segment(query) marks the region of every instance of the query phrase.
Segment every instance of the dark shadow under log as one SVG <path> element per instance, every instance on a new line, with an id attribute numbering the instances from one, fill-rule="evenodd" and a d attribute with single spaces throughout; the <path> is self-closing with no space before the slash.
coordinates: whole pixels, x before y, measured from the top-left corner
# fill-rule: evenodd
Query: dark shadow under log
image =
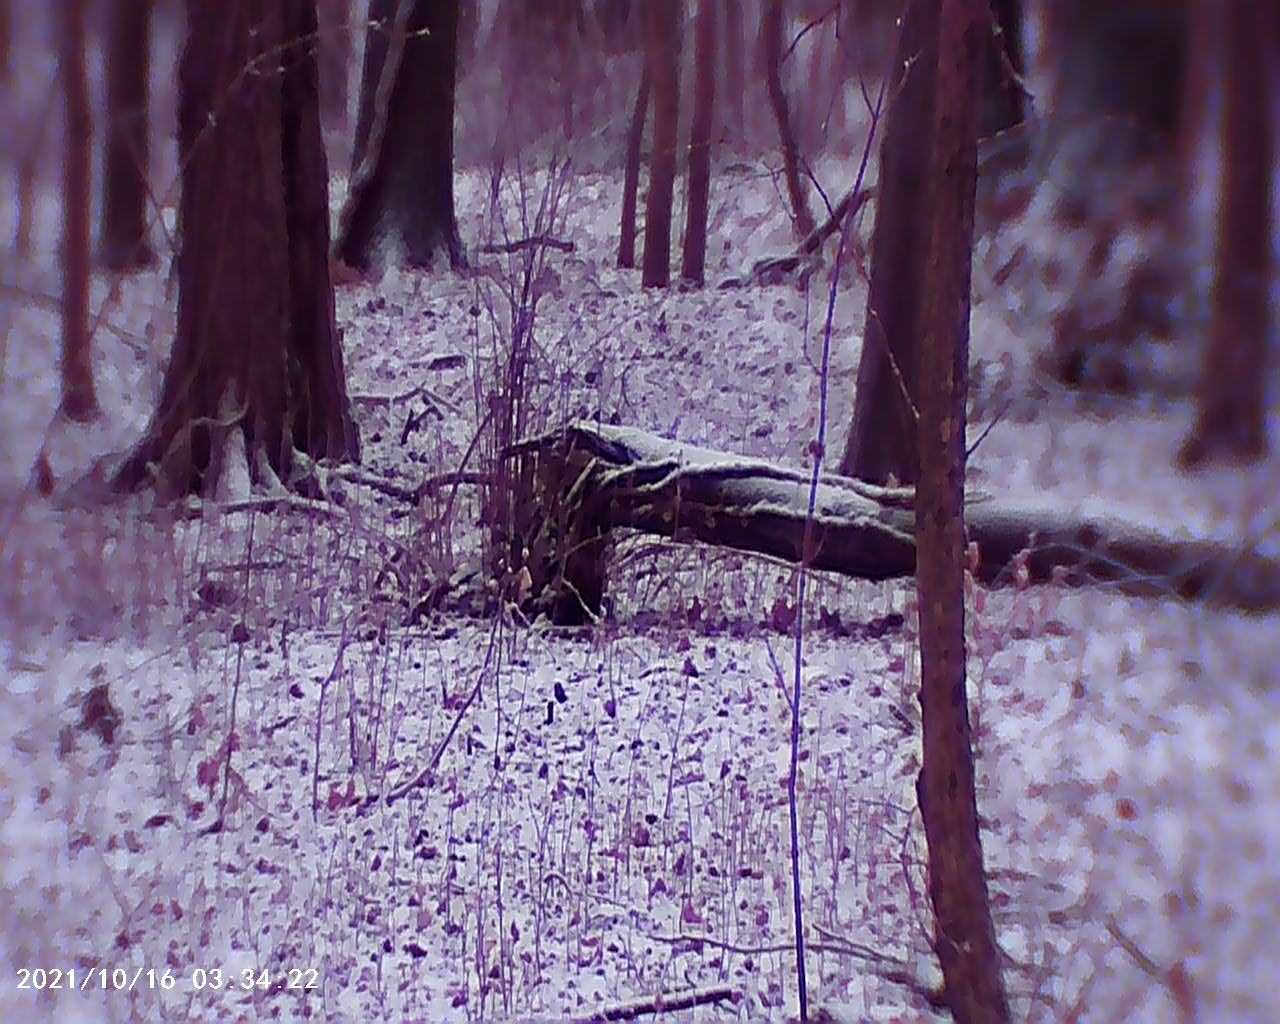
<path id="1" fill-rule="evenodd" d="M 530 460 L 538 491 L 521 525 L 531 579 L 531 609 L 548 608 L 557 623 L 581 622 L 599 614 L 604 591 L 608 534 L 615 529 L 632 529 L 682 542 L 714 544 L 797 562 L 802 560 L 810 482 L 807 471 L 667 440 L 644 431 L 580 421 L 512 448 L 511 456 Z M 1076 512 L 1051 501 L 1025 502 L 970 495 L 965 510 L 969 540 L 977 544 L 976 579 L 991 586 L 1059 581 L 1070 585 L 1109 586 L 1127 594 L 1196 600 L 1257 613 L 1280 608 L 1280 562 L 1226 542 L 1177 536 L 1103 512 Z M 915 572 L 913 490 L 883 488 L 839 476 L 824 476 L 818 487 L 811 549 L 805 561 L 811 568 L 869 580 L 911 577 Z"/>

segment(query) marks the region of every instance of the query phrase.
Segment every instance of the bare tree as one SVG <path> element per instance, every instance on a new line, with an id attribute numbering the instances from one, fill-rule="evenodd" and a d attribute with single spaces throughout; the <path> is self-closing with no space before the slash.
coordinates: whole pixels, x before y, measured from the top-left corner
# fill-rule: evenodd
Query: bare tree
<path id="1" fill-rule="evenodd" d="M 304 459 L 358 459 L 358 438 L 350 413 L 328 264 L 328 177 L 320 124 L 315 36 L 317 26 L 315 0 L 189 0 L 186 42 L 179 73 L 179 141 L 183 172 L 181 208 L 182 242 L 177 258 L 179 292 L 178 327 L 158 409 L 145 437 L 119 470 L 115 486 L 128 489 L 154 481 L 164 496 L 214 492 L 242 439 L 250 480 L 261 485 L 314 486 Z"/>
<path id="2" fill-rule="evenodd" d="M 89 314 L 90 267 L 89 262 L 90 236 L 89 213 L 91 121 L 85 60 L 85 0 L 65 0 L 60 6 L 60 68 L 65 106 L 62 264 L 63 268 L 61 385 L 63 410 L 72 420 L 88 420 L 97 414 L 98 408 L 92 371 Z"/>
<path id="3" fill-rule="evenodd" d="M 637 199 L 643 137 L 651 90 L 651 75 L 649 63 L 646 57 L 628 130 L 624 175 L 624 187 L 620 228 L 618 266 L 622 268 L 633 268 L 635 264 L 635 248 Z"/>
<path id="4" fill-rule="evenodd" d="M 1183 467 L 1195 467 L 1216 456 L 1252 461 L 1265 456 L 1268 447 L 1265 425 L 1265 371 L 1271 261 L 1271 171 L 1274 157 L 1272 97 L 1274 27 L 1273 14 L 1261 4 L 1227 3 L 1222 5 L 1227 59 L 1223 181 L 1219 214 L 1212 322 L 1199 382 L 1197 419 L 1177 458 Z"/>
<path id="5" fill-rule="evenodd" d="M 679 106 L 679 54 L 680 0 L 650 0 L 646 17 L 647 58 L 650 68 L 654 122 L 645 225 L 645 247 L 641 282 L 646 287 L 662 287 L 668 284 L 670 277 L 671 222 L 674 187 Z"/>
<path id="6" fill-rule="evenodd" d="M 711 150 L 714 119 L 716 65 L 716 0 L 700 0 L 695 40 L 695 86 L 689 148 L 689 177 L 686 224 L 683 255 L 682 277 L 701 286 L 704 282 L 710 181 L 711 177 Z"/>
<path id="7" fill-rule="evenodd" d="M 934 947 L 944 974 L 944 998 L 958 1024 L 983 1024 L 1010 1020 L 991 915 L 979 832 L 966 685 L 964 610 L 965 535 L 964 518 L 965 440 L 972 249 L 976 182 L 976 146 L 985 0 L 942 0 L 936 83 L 936 117 L 929 171 L 932 195 L 926 270 L 919 300 L 923 305 L 921 356 L 918 380 L 920 473 L 915 495 L 917 575 L 920 634 L 923 762 L 916 786 L 928 845 L 929 887 L 934 913 Z"/>
<path id="8" fill-rule="evenodd" d="M 928 210 L 928 170 L 933 138 L 939 0 L 910 0 L 903 16 L 889 93 L 891 98 L 881 148 L 877 208 L 872 241 L 871 275 L 851 429 L 840 465 L 840 473 L 880 484 L 892 477 L 902 484 L 914 482 L 918 475 L 914 402 L 920 313 L 930 217 Z"/>
<path id="9" fill-rule="evenodd" d="M 793 220 L 798 238 L 807 237 L 816 226 L 800 174 L 798 146 L 781 77 L 782 42 L 786 0 L 766 0 L 761 29 L 761 42 L 768 95 L 778 128 L 784 175 L 791 204 Z"/>
<path id="10" fill-rule="evenodd" d="M 410 266 L 431 266 L 435 253 L 444 250 L 452 268 L 466 265 L 458 230 L 453 195 L 453 143 L 458 16 L 458 0 L 372 0 L 362 77 L 350 195 L 342 213 L 335 253 L 346 265 L 366 271 L 389 233 L 396 235 Z"/>
<path id="11" fill-rule="evenodd" d="M 151 0 L 113 0 L 110 22 L 107 62 L 108 123 L 99 254 L 105 266 L 117 270 L 135 269 L 153 263 L 156 257 L 148 241 L 149 113 L 149 89 Z"/>

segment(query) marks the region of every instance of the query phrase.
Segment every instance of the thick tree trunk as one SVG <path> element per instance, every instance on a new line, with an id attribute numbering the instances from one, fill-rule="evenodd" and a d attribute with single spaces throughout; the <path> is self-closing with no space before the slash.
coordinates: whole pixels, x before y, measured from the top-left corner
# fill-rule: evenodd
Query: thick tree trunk
<path id="1" fill-rule="evenodd" d="M 761 40 L 767 89 L 770 103 L 778 128 L 784 175 L 792 210 L 792 216 L 798 238 L 803 238 L 811 233 L 815 225 L 804 185 L 800 175 L 798 146 L 781 77 L 782 40 L 786 0 L 765 0 L 766 4 L 761 27 Z"/>
<path id="2" fill-rule="evenodd" d="M 458 0 L 407 0 L 372 0 L 362 80 L 351 191 L 342 214 L 335 254 L 349 266 L 364 271 L 373 265 L 383 242 L 392 234 L 402 247 L 405 261 L 411 266 L 430 267 L 437 252 L 444 250 L 452 268 L 466 265 L 453 206 L 453 142 Z"/>
<path id="3" fill-rule="evenodd" d="M 618 264 L 619 268 L 635 268 L 635 250 L 637 199 L 644 129 L 651 91 L 651 74 L 648 60 L 646 56 L 634 105 L 627 138 L 623 197 L 620 230 Z"/>
<path id="4" fill-rule="evenodd" d="M 156 260 L 149 242 L 147 214 L 150 154 L 149 139 L 149 88 L 151 0 L 112 0 L 107 60 L 108 110 L 107 143 L 99 251 L 104 266 L 121 271 L 148 266 Z"/>
<path id="5" fill-rule="evenodd" d="M 512 454 L 534 461 L 538 482 L 537 500 L 524 505 L 520 540 L 529 551 L 534 593 L 550 588 L 564 605 L 579 608 L 573 589 L 556 586 L 561 573 L 583 594 L 604 592 L 603 535 L 617 529 L 637 530 L 680 543 L 707 543 L 799 563 L 805 550 L 810 481 L 807 471 L 673 441 L 636 429 L 579 421 L 557 432 L 516 445 Z M 1151 526 L 1127 521 L 1106 510 L 1071 510 L 1053 496 L 1029 503 L 975 495 L 965 507 L 969 538 L 979 546 L 974 577 L 992 587 L 1056 582 L 1072 586 L 1096 585 L 1136 596 L 1197 601 L 1254 612 L 1280 609 L 1280 561 L 1212 540 L 1170 536 Z M 870 581 L 909 577 L 916 573 L 914 493 L 910 488 L 890 489 L 828 474 L 819 482 L 807 566 Z M 588 608 L 599 614 L 599 600 Z"/>
<path id="6" fill-rule="evenodd" d="M 680 0 L 650 0 L 647 13 L 647 48 L 654 112 L 648 195 L 646 204 L 645 241 L 642 280 L 643 287 L 665 287 L 670 279 L 671 224 L 674 187 L 679 106 L 679 56 L 678 43 Z"/>
<path id="7" fill-rule="evenodd" d="M 964 594 L 966 551 L 964 510 L 965 436 L 980 66 L 989 44 L 981 30 L 987 23 L 986 0 L 941 0 L 933 151 L 929 169 L 932 193 L 918 386 L 919 481 L 915 496 L 915 531 L 920 639 L 923 764 L 917 781 L 917 794 L 928 845 L 929 888 L 934 914 L 934 949 L 942 967 L 945 1000 L 958 1024 L 983 1024 L 1010 1020 L 991 914 L 976 807 L 975 775 L 967 699 Z"/>
<path id="8" fill-rule="evenodd" d="M 89 264 L 90 235 L 89 212 L 91 122 L 85 59 L 85 0 L 64 0 L 59 6 L 60 66 L 65 106 L 62 266 L 63 271 L 61 384 L 63 412 L 73 420 L 88 420 L 97 414 L 98 408 L 92 371 L 89 314 L 90 269 Z"/>
<path id="9" fill-rule="evenodd" d="M 1194 467 L 1216 457 L 1253 461 L 1266 455 L 1268 446 L 1265 423 L 1266 362 L 1271 258 L 1271 173 L 1274 156 L 1272 98 L 1274 22 L 1264 5 L 1230 2 L 1224 5 L 1227 66 L 1222 194 L 1219 209 L 1216 277 L 1212 296 L 1213 315 L 1200 378 L 1196 422 L 1178 457 L 1184 467 Z"/>
<path id="10" fill-rule="evenodd" d="M 341 333 L 337 326 L 333 285 L 330 274 L 329 173 L 321 126 L 318 56 L 310 50 L 296 62 L 286 64 L 282 78 L 283 120 L 282 146 L 284 194 L 289 266 L 289 322 L 286 340 L 293 447 L 318 457 L 359 460 L 359 442 L 346 389 L 346 374 Z M 283 0 L 286 14 L 284 39 L 308 38 L 317 32 L 317 14 L 314 0 Z"/>
<path id="11" fill-rule="evenodd" d="M 315 47 L 287 47 L 286 41 L 315 36 L 315 0 L 192 0 L 188 5 L 188 37 L 180 67 L 179 143 L 183 172 L 178 327 L 158 409 L 147 435 L 116 475 L 116 487 L 128 489 L 155 480 L 163 496 L 214 492 L 223 478 L 236 431 L 243 439 L 250 481 L 272 488 L 277 480 L 294 487 L 295 450 L 317 459 L 358 459 L 358 441 L 345 390 L 345 375 L 329 277 L 327 170 L 320 125 Z M 244 67 L 270 66 L 271 74 L 245 75 Z"/>
<path id="12" fill-rule="evenodd" d="M 918 477 L 915 401 L 921 308 L 930 219 L 928 170 L 933 138 L 939 0 L 910 0 L 902 20 L 881 150 L 877 208 L 872 242 L 871 275 L 851 429 L 840 465 L 841 474 L 875 482 L 913 483 Z"/>
<path id="13" fill-rule="evenodd" d="M 711 151 L 714 120 L 716 61 L 716 0 L 700 0 L 695 43 L 695 89 L 690 133 L 687 211 L 683 256 L 682 277 L 700 286 L 704 284 L 710 182 L 711 178 Z"/>

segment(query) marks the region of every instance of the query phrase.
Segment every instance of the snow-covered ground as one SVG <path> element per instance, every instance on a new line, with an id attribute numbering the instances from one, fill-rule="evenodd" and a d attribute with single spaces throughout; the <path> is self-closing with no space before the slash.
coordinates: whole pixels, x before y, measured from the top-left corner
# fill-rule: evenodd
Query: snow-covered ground
<path id="1" fill-rule="evenodd" d="M 788 685 L 797 653 L 786 626 L 793 573 L 738 554 L 625 541 L 614 554 L 614 617 L 593 630 L 566 631 L 444 611 L 406 627 L 406 602 L 474 557 L 479 545 L 473 494 L 412 508 L 354 485 L 334 515 L 217 511 L 187 519 L 137 503 L 111 511 L 57 508 L 34 493 L 30 473 L 43 448 L 59 494 L 103 453 L 121 450 L 145 427 L 175 322 L 166 271 L 96 284 L 95 366 L 105 419 L 84 429 L 56 421 L 56 278 L 49 258 L 7 274 L 0 310 L 0 577 L 0 1020 L 564 1020 L 646 994 L 727 984 L 738 1002 L 667 1015 L 678 1020 L 784 1020 L 795 1010 L 786 795 Z M 972 686 L 984 841 L 1010 990 L 1019 1020 L 1272 1021 L 1271 987 L 1280 940 L 1280 633 L 1274 620 L 1166 601 L 1045 587 L 971 595 Z M 642 292 L 636 272 L 615 269 L 619 175 L 573 170 L 555 224 L 519 224 L 520 184 L 508 176 L 501 207 L 512 238 L 549 228 L 576 250 L 550 253 L 538 286 L 530 418 L 538 426 L 585 414 L 697 443 L 802 465 L 816 429 L 829 264 L 808 285 Z M 843 1020 L 931 1020 L 925 1000 L 883 975 L 903 970 L 936 985 L 914 782 L 920 756 L 913 588 L 821 577 L 812 581 L 802 659 L 805 725 L 800 801 L 811 999 Z M 1088 402 L 1052 390 L 1032 369 L 1046 330 L 990 282 L 980 252 L 972 345 L 981 389 L 1018 400 L 972 457 L 974 483 L 988 492 L 1107 504 L 1173 528 L 1274 543 L 1277 464 L 1180 476 L 1171 459 L 1192 418 L 1187 400 Z M 478 271 L 467 276 L 399 271 L 338 292 L 350 380 L 370 471 L 405 483 L 460 466 L 485 411 L 512 317 L 503 295 L 517 262 L 478 253 L 495 229 L 487 169 L 459 174 L 459 216 Z M 774 167 L 744 158 L 717 168 L 709 259 L 712 284 L 791 244 Z M 835 305 L 828 390 L 829 450 L 838 450 L 850 413 L 866 284 L 846 262 Z M 111 745 L 81 729 L 81 695 L 105 683 L 123 719 Z M 74 973 L 79 992 L 18 986 L 33 968 Z M 429 783 L 392 802 L 370 800 L 421 774 L 440 753 Z M 209 835 L 229 755 L 226 827 Z M 544 162 L 522 184 L 535 202 L 548 181 Z M 819 167 L 835 196 L 849 167 Z"/>

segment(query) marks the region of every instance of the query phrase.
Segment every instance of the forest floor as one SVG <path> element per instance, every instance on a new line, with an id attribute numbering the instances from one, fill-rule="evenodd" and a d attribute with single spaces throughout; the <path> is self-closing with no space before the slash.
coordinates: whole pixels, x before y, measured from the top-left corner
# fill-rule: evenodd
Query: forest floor
<path id="1" fill-rule="evenodd" d="M 426 587 L 476 565 L 482 542 L 473 487 L 414 506 L 353 483 L 329 510 L 267 511 L 233 484 L 197 516 L 150 510 L 146 498 L 114 510 L 64 508 L 34 493 L 31 470 L 43 445 L 59 494 L 101 454 L 123 450 L 146 427 L 175 323 L 167 270 L 96 284 L 96 371 L 105 417 L 87 429 L 57 422 L 57 283 L 51 249 L 11 280 L 0 315 L 0 886 L 0 1020 L 566 1021 L 654 993 L 728 986 L 737 1002 L 665 1015 L 670 1020 L 787 1020 L 795 999 L 786 789 L 789 685 L 799 659 L 804 692 L 799 831 L 811 1000 L 841 1021 L 933 1020 L 924 998 L 889 974 L 937 985 L 914 785 L 920 754 L 914 588 L 814 576 L 799 646 L 792 632 L 794 572 L 751 556 L 626 539 L 613 551 L 609 616 L 596 627 L 567 631 L 449 605 L 406 625 Z M 1272 988 L 1280 904 L 1280 632 L 1275 619 L 1092 589 L 1030 588 L 970 592 L 971 686 L 984 847 L 1017 1020 L 1272 1021 Z M 806 282 L 721 289 L 713 285 L 791 244 L 775 174 L 745 159 L 717 169 L 708 289 L 641 291 L 638 272 L 615 269 L 618 176 L 531 170 L 491 207 L 487 170 L 459 174 L 459 219 L 476 268 L 469 274 L 393 271 L 337 294 L 350 383 L 370 473 L 406 484 L 463 466 L 507 356 L 524 258 L 481 254 L 481 243 L 547 232 L 575 246 L 541 253 L 526 388 L 529 430 L 585 415 L 637 426 L 680 440 L 805 466 L 826 386 L 828 451 L 838 451 L 848 424 L 866 290 L 855 261 L 845 261 L 835 293 L 828 374 L 821 373 L 832 258 Z M 1180 476 L 1172 459 L 1193 415 L 1188 396 L 1081 398 L 1046 383 L 1035 371 L 1054 297 L 994 285 L 993 254 L 1012 237 L 1063 249 L 1033 206 L 1024 220 L 979 243 L 975 272 L 973 436 L 1005 412 L 971 458 L 974 486 L 1013 497 L 1052 495 L 1068 507 L 1098 505 L 1162 526 L 1274 547 L 1278 463 Z M 104 683 L 123 720 L 109 745 L 83 729 L 82 694 Z M 77 991 L 19 988 L 22 969 L 76 970 Z M 431 766 L 431 782 L 390 803 L 376 799 Z M 120 967 L 132 991 L 107 991 L 92 969 Z"/>

